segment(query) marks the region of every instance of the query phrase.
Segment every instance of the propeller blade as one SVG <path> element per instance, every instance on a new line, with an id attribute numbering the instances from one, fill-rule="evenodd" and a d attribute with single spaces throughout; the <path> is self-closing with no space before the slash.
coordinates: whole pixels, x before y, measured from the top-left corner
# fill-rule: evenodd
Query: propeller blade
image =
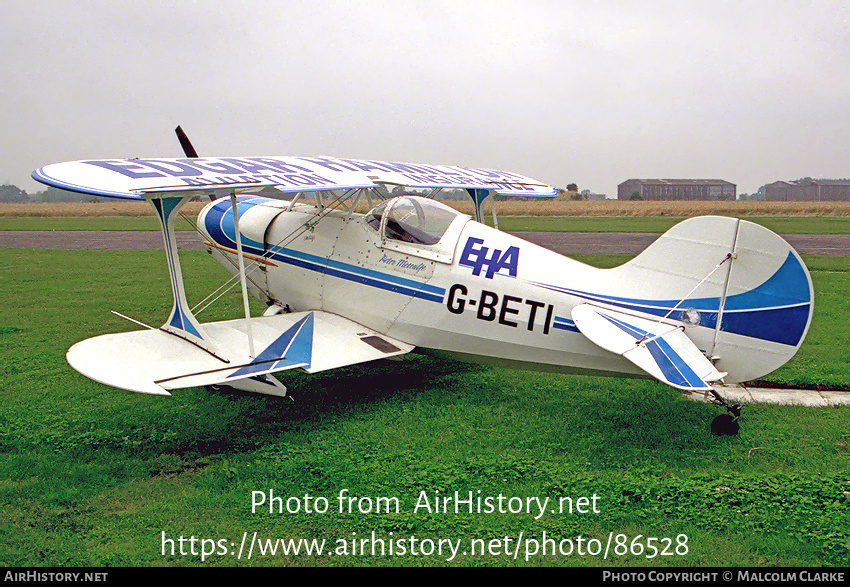
<path id="1" fill-rule="evenodd" d="M 198 158 L 198 155 L 191 142 L 186 134 L 180 125 L 178 125 L 175 130 L 179 141 L 184 152 L 187 158 Z M 208 198 L 212 201 L 216 199 L 215 193 L 210 193 Z"/>
<path id="2" fill-rule="evenodd" d="M 180 125 L 175 130 L 175 131 L 182 148 L 187 158 L 198 158 L 198 154 Z"/>

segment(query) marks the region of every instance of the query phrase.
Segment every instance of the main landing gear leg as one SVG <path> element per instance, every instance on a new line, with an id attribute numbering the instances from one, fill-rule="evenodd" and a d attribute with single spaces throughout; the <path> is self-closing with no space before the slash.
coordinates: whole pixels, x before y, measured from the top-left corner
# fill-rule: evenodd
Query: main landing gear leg
<path id="1" fill-rule="evenodd" d="M 715 435 L 725 435 L 734 436 L 738 434 L 739 430 L 739 425 L 738 421 L 741 412 L 742 404 L 730 404 L 725 401 L 720 394 L 713 390 L 711 392 L 715 398 L 715 402 L 725 407 L 728 413 L 719 415 L 711 422 L 711 432 Z"/>

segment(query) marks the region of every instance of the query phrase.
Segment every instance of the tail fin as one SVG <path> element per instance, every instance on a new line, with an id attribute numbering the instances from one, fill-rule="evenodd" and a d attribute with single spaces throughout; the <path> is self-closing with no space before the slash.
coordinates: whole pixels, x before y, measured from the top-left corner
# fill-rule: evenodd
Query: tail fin
<path id="1" fill-rule="evenodd" d="M 627 297 L 618 297 L 615 304 L 645 313 L 680 321 L 685 325 L 688 336 L 700 350 L 715 361 L 718 370 L 728 372 L 726 382 L 740 382 L 755 379 L 774 371 L 793 357 L 803 342 L 811 322 L 814 299 L 811 277 L 800 256 L 778 235 L 755 223 L 733 218 L 706 216 L 687 220 L 673 227 L 633 260 L 610 271 L 613 281 Z"/>

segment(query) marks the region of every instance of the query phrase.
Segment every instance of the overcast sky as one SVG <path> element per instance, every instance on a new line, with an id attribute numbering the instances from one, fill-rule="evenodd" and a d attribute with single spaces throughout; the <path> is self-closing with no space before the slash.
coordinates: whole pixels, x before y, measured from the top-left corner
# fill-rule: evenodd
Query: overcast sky
<path id="1" fill-rule="evenodd" d="M 496 168 L 525 174 L 563 188 L 568 182 L 615 197 L 617 184 L 631 177 L 720 178 L 738 184 L 738 193 L 750 193 L 766 182 L 803 177 L 850 177 L 850 1 L 524 1 L 255 1 L 223 2 L 0 0 L 0 183 L 13 183 L 31 192 L 42 189 L 28 175 L 43 164 L 76 159 L 183 156 L 172 129 L 181 123 L 202 156 L 315 155 Z"/>

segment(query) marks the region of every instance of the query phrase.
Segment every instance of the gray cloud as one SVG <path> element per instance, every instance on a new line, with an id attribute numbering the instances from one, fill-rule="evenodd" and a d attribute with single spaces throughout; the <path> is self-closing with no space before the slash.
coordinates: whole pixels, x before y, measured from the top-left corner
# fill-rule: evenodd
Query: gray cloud
<path id="1" fill-rule="evenodd" d="M 182 155 L 171 129 L 182 123 L 203 155 L 327 155 L 492 167 L 521 172 L 562 187 L 569 182 L 613 195 L 619 182 L 630 177 L 719 177 L 738 183 L 740 192 L 751 192 L 764 182 L 804 176 L 847 177 L 850 122 L 850 29 L 846 2 L 416 2 L 85 2 L 8 0 L 0 5 L 0 106 L 0 181 L 38 190 L 28 177 L 32 169 L 51 162 L 83 158 Z"/>

